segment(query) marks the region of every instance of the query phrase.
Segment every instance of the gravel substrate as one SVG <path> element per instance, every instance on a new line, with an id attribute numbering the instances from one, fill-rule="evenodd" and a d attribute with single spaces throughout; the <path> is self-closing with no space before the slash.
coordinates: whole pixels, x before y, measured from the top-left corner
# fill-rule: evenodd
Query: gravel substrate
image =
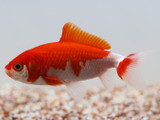
<path id="1" fill-rule="evenodd" d="M 77 103 L 72 99 L 64 89 L 56 91 L 52 89 L 48 88 L 49 89 L 43 88 L 36 88 L 20 86 L 8 86 L 0 88 L 0 120 L 33 120 L 31 119 L 38 120 L 160 120 L 160 85 L 155 86 L 151 86 L 143 91 L 139 92 L 125 86 L 121 87 L 118 87 L 111 91 L 95 88 L 89 90 L 84 99 Z"/>

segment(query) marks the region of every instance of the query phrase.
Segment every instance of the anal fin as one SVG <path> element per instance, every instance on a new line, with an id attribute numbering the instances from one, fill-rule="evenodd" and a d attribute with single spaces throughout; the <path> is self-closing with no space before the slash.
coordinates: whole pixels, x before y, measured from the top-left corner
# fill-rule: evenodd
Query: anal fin
<path id="1" fill-rule="evenodd" d="M 87 87 L 86 86 L 83 82 L 84 81 L 79 81 L 81 82 L 74 82 L 65 84 L 67 88 L 68 93 L 74 98 L 74 100 L 78 102 L 79 101 L 84 97 L 87 91 Z"/>
<path id="2" fill-rule="evenodd" d="M 105 72 L 105 73 L 100 76 L 99 77 L 103 84 L 105 88 L 111 90 L 117 86 L 122 85 L 125 83 L 119 79 L 116 73 L 116 69 L 115 68 L 111 68 L 109 69 Z"/>

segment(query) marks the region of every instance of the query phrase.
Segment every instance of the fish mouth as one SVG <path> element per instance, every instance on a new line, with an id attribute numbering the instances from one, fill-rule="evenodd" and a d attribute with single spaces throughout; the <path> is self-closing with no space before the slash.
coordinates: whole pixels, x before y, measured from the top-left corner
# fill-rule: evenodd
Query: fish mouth
<path id="1" fill-rule="evenodd" d="M 12 78 L 12 74 L 7 70 L 5 68 L 5 73 L 10 77 Z"/>

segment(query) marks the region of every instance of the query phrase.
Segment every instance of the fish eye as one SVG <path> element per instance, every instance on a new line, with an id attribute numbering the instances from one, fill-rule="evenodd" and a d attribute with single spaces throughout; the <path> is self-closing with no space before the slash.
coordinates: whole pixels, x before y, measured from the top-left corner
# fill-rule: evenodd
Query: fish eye
<path id="1" fill-rule="evenodd" d="M 19 63 L 18 63 L 14 65 L 14 69 L 17 71 L 21 71 L 23 69 L 23 65 Z"/>

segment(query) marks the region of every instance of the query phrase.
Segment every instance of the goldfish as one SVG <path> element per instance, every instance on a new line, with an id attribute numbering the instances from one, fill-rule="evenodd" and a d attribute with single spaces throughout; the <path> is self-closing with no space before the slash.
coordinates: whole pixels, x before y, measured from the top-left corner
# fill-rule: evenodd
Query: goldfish
<path id="1" fill-rule="evenodd" d="M 66 85 L 68 92 L 74 97 L 81 96 L 84 89 L 83 84 L 80 82 L 90 79 L 94 78 L 99 77 L 101 81 L 105 87 L 110 86 L 109 80 L 108 76 L 105 75 L 110 69 L 115 68 L 119 77 L 123 80 L 134 86 L 136 86 L 130 79 L 130 75 L 135 67 L 137 65 L 141 55 L 140 53 L 136 53 L 125 56 L 115 53 L 110 51 L 111 47 L 109 43 L 103 39 L 94 35 L 84 31 L 73 23 L 67 22 L 63 27 L 61 38 L 58 42 L 47 43 L 33 48 L 25 51 L 16 57 L 5 66 L 5 71 L 8 76 L 17 81 L 30 84 L 41 85 L 49 85 L 53 86 Z"/>

